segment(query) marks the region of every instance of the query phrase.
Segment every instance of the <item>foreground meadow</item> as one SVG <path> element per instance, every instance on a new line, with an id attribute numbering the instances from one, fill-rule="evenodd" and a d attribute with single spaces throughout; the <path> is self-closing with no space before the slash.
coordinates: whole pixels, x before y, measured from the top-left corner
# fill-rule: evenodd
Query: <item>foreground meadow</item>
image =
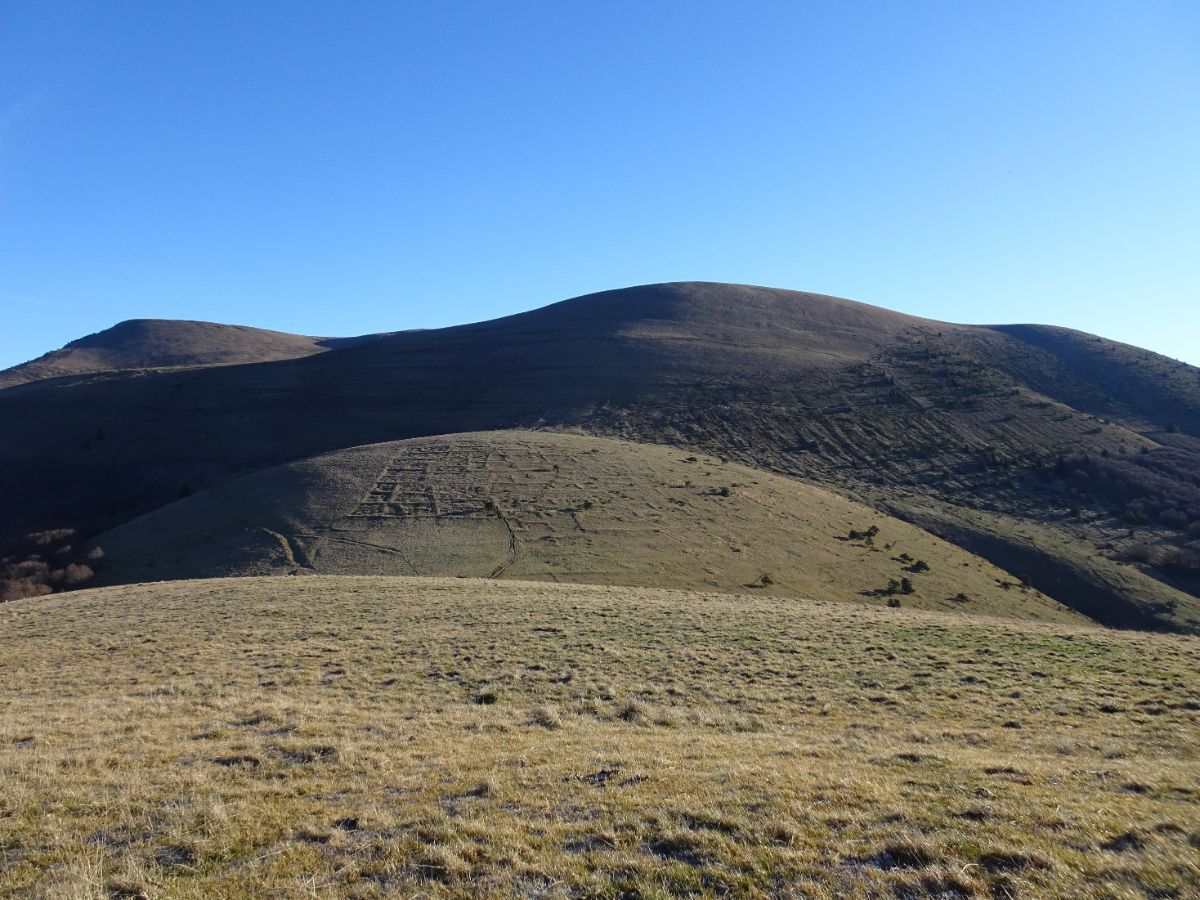
<path id="1" fill-rule="evenodd" d="M 1190 897 L 1200 889 L 1200 639 L 820 602 L 637 589 L 450 579 L 285 577 L 200 581 L 103 589 L 0 606 L 0 894 L 56 897 L 646 896 L 686 893 L 753 896 Z"/>

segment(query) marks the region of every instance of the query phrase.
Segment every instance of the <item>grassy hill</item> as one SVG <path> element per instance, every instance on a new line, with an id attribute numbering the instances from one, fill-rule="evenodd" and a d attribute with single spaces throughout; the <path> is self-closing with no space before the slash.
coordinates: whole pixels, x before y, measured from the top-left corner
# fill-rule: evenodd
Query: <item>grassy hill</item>
<path id="1" fill-rule="evenodd" d="M 224 482 L 102 535 L 93 542 L 105 551 L 98 578 L 108 583 L 225 576 L 287 574 L 458 575 L 758 593 L 768 596 L 813 597 L 1079 622 L 1083 616 L 1018 583 L 1016 577 L 914 526 L 811 485 L 686 451 L 581 435 L 510 431 L 449 435 L 366 446 L 328 454 Z"/>
<path id="2" fill-rule="evenodd" d="M 768 597 L 464 579 L 317 577 L 196 581 L 99 589 L 0 607 L 0 893 L 60 897 L 139 896 L 660 896 L 673 892 L 715 896 L 1190 897 L 1200 890 L 1200 797 L 1194 776 L 1200 763 L 1200 638 Z"/>
<path id="3" fill-rule="evenodd" d="M 361 346 L 279 362 L 109 378 L 101 382 L 52 381 L 0 393 L 0 539 L 60 527 L 94 535 L 235 476 L 345 448 L 427 435 L 512 428 L 566 429 L 685 448 L 828 486 L 921 524 L 1025 578 L 1053 598 L 1113 625 L 1197 631 L 1200 623 L 1200 371 L 1145 351 L 1060 329 L 962 326 L 924 320 L 833 297 L 735 285 L 680 283 L 604 292 L 479 325 L 392 335 Z"/>
<path id="4" fill-rule="evenodd" d="M 77 340 L 27 363 L 0 372 L 0 390 L 47 379 L 157 368 L 198 367 L 255 363 L 302 357 L 369 340 L 376 336 L 346 339 L 310 337 L 241 326 L 192 321 L 139 319 L 122 322 L 113 327 Z"/>

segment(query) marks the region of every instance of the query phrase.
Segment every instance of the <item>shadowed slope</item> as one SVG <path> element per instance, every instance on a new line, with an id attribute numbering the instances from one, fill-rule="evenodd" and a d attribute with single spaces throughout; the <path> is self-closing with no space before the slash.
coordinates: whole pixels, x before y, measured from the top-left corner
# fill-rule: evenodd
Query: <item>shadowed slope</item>
<path id="1" fill-rule="evenodd" d="M 1012 342 L 1002 342 L 989 356 L 992 363 L 1031 387 L 1072 407 L 1091 413 L 1140 420 L 1170 434 L 1200 435 L 1200 369 L 1137 347 L 1066 328 L 1036 325 L 993 326 L 992 330 L 1017 339 L 1024 347 L 1015 347 Z"/>
<path id="2" fill-rule="evenodd" d="M 820 295 L 733 285 L 678 283 L 604 292 L 491 322 L 433 331 L 396 334 L 363 346 L 282 362 L 105 379 L 104 383 L 52 382 L 0 394 L 0 490 L 11 502 L 0 511 L 0 535 L 61 526 L 97 532 L 237 474 L 337 449 L 425 435 L 504 428 L 575 428 L 636 441 L 693 447 L 752 466 L 827 484 L 931 526 L 954 519 L 943 533 L 1027 577 L 1047 592 L 1109 624 L 1200 629 L 1200 574 L 1189 568 L 1200 523 L 1200 443 L 1191 410 L 1200 396 L 1200 373 L 1151 354 L 1094 339 L 1104 352 L 1074 355 L 998 329 L 937 323 Z M 1105 385 L 1135 384 L 1120 394 Z"/>
<path id="3" fill-rule="evenodd" d="M 353 448 L 233 480 L 147 515 L 96 539 L 106 552 L 101 578 L 107 583 L 236 575 L 296 574 L 452 575 L 689 588 L 818 598 L 979 612 L 1055 621 L 1082 621 L 1077 614 L 1020 585 L 1008 574 L 916 528 L 815 487 L 770 474 L 673 449 L 576 435 L 518 432 L 449 435 Z M 877 532 L 849 539 L 850 531 L 866 532 L 873 525 Z"/>

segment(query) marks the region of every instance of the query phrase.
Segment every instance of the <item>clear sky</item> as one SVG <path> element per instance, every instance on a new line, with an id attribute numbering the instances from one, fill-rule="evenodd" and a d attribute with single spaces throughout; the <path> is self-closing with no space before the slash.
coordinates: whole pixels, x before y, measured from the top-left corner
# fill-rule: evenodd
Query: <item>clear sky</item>
<path id="1" fill-rule="evenodd" d="M 697 279 L 753 283 L 836 294 L 924 316 L 963 322 L 1045 322 L 1082 328 L 1200 364 L 1200 2 L 1107 2 L 705 2 L 701 0 L 429 2 L 81 2 L 0 0 L 0 366 L 11 365 L 128 317 L 192 318 L 331 335 L 453 324 L 500 316 L 587 292 L 648 282 Z"/>

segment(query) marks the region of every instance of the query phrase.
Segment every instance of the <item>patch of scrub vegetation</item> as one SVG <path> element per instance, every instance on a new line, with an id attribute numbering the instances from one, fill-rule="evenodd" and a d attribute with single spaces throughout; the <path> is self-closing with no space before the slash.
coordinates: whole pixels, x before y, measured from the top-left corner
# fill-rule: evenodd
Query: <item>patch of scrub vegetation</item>
<path id="1" fill-rule="evenodd" d="M 740 596 L 525 582 L 316 576 L 202 581 L 93 590 L 0 606 L 0 894 L 103 896 L 663 895 L 680 894 L 988 897 L 1191 896 L 1200 882 L 1195 850 L 1200 841 L 1200 674 L 1200 639 L 842 603 L 789 600 L 761 590 Z"/>
<path id="2" fill-rule="evenodd" d="M 80 546 L 79 534 L 72 528 L 59 528 L 27 534 L 10 548 L 8 553 L 0 556 L 0 602 L 40 596 L 85 587 L 95 577 L 95 567 L 101 565 L 105 555 L 102 547 L 94 546 L 85 551 Z"/>

